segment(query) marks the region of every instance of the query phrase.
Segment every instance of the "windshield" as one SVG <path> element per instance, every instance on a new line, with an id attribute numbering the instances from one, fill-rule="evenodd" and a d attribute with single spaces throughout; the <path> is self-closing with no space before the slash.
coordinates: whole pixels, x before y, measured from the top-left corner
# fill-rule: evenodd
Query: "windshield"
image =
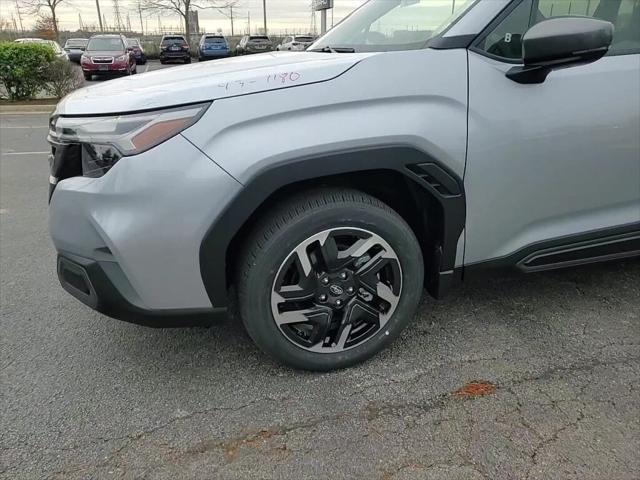
<path id="1" fill-rule="evenodd" d="M 57 53 L 61 53 L 62 51 L 62 49 L 58 43 L 54 41 L 49 40 L 45 42 L 49 45 L 49 46 L 53 48 L 53 50 Z"/>
<path id="2" fill-rule="evenodd" d="M 140 45 L 140 43 L 138 39 L 127 39 L 127 42 L 128 46 L 133 47 L 139 47 Z"/>
<path id="3" fill-rule="evenodd" d="M 307 36 L 296 36 L 294 39 L 294 41 L 299 42 L 311 42 L 313 41 L 313 37 Z"/>
<path id="4" fill-rule="evenodd" d="M 65 45 L 67 47 L 86 47 L 88 40 L 84 39 L 68 39 Z"/>
<path id="5" fill-rule="evenodd" d="M 251 36 L 249 39 L 249 41 L 270 41 L 269 37 L 265 36 Z"/>
<path id="6" fill-rule="evenodd" d="M 87 48 L 88 51 L 120 51 L 124 49 L 121 39 L 117 38 L 92 38 L 89 42 Z"/>
<path id="7" fill-rule="evenodd" d="M 424 48 L 428 40 L 438 35 L 451 25 L 468 10 L 475 0 L 370 0 L 312 45 L 311 51 L 326 49 L 351 49 L 357 52 L 404 50 Z"/>

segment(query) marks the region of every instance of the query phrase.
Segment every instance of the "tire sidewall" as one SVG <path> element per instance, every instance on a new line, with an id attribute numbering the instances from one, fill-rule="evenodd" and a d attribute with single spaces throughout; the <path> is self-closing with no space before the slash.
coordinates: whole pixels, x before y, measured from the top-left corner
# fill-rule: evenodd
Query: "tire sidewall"
<path id="1" fill-rule="evenodd" d="M 272 235 L 263 246 L 247 278 L 246 291 L 258 298 L 245 299 L 242 317 L 249 334 L 260 347 L 281 361 L 297 368 L 317 370 L 329 370 L 346 367 L 365 360 L 386 347 L 395 339 L 410 320 L 420 299 L 424 277 L 421 250 L 410 228 L 398 215 L 375 206 L 357 204 L 332 205 L 296 219 Z M 377 234 L 390 244 L 398 256 L 402 270 L 402 295 L 394 313 L 383 329 L 363 344 L 345 351 L 331 354 L 314 353 L 297 346 L 284 336 L 276 324 L 271 311 L 271 293 L 275 277 L 285 259 L 304 240 L 324 230 L 340 227 L 360 228 Z"/>

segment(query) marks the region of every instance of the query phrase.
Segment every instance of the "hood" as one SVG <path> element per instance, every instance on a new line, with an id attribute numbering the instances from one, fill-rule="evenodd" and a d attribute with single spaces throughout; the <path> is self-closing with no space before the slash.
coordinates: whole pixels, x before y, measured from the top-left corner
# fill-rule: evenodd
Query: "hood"
<path id="1" fill-rule="evenodd" d="M 95 50 L 89 51 L 85 50 L 85 54 L 90 57 L 100 57 L 104 56 L 111 57 L 111 56 L 116 57 L 126 54 L 123 50 L 108 51 L 99 51 Z"/>
<path id="2" fill-rule="evenodd" d="M 215 100 L 223 98 L 298 86 L 330 80 L 340 75 L 364 58 L 378 54 L 373 53 L 343 54 L 274 52 L 266 54 L 237 57 L 170 68 L 109 81 L 80 89 L 65 97 L 58 105 L 56 113 L 62 115 L 81 115 L 119 113 Z"/>

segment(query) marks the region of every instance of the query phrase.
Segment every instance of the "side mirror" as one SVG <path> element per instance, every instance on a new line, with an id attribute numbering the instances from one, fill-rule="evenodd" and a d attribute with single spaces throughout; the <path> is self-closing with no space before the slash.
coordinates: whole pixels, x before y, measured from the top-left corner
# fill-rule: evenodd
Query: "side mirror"
<path id="1" fill-rule="evenodd" d="M 582 65 L 596 61 L 603 57 L 608 51 L 613 39 L 614 27 L 610 22 L 586 17 L 558 17 L 540 22 L 529 29 L 522 38 L 524 67 L 514 67 L 507 73 L 507 77 L 516 82 L 524 84 L 543 83 L 553 69 L 575 65 Z"/>
<path id="2" fill-rule="evenodd" d="M 128 52 L 133 52 L 133 47 L 127 47 L 126 50 Z"/>

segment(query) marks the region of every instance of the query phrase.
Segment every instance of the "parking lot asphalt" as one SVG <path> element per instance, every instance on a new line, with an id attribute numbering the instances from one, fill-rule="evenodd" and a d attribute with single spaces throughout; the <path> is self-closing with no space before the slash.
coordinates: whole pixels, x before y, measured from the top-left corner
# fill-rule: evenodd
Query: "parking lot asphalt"
<path id="1" fill-rule="evenodd" d="M 258 352 L 234 317 L 209 329 L 153 330 L 112 320 L 90 310 L 65 293 L 56 280 L 54 251 L 47 233 L 46 114 L 5 115 L 0 113 L 0 238 L 1 372 L 0 477 L 8 479 L 219 479 L 471 479 L 529 479 L 632 480 L 640 477 L 640 261 L 630 261 L 522 276 L 502 276 L 467 284 L 440 303 L 425 297 L 413 323 L 390 349 L 361 366 L 328 374 L 310 374 L 281 367 Z"/>

